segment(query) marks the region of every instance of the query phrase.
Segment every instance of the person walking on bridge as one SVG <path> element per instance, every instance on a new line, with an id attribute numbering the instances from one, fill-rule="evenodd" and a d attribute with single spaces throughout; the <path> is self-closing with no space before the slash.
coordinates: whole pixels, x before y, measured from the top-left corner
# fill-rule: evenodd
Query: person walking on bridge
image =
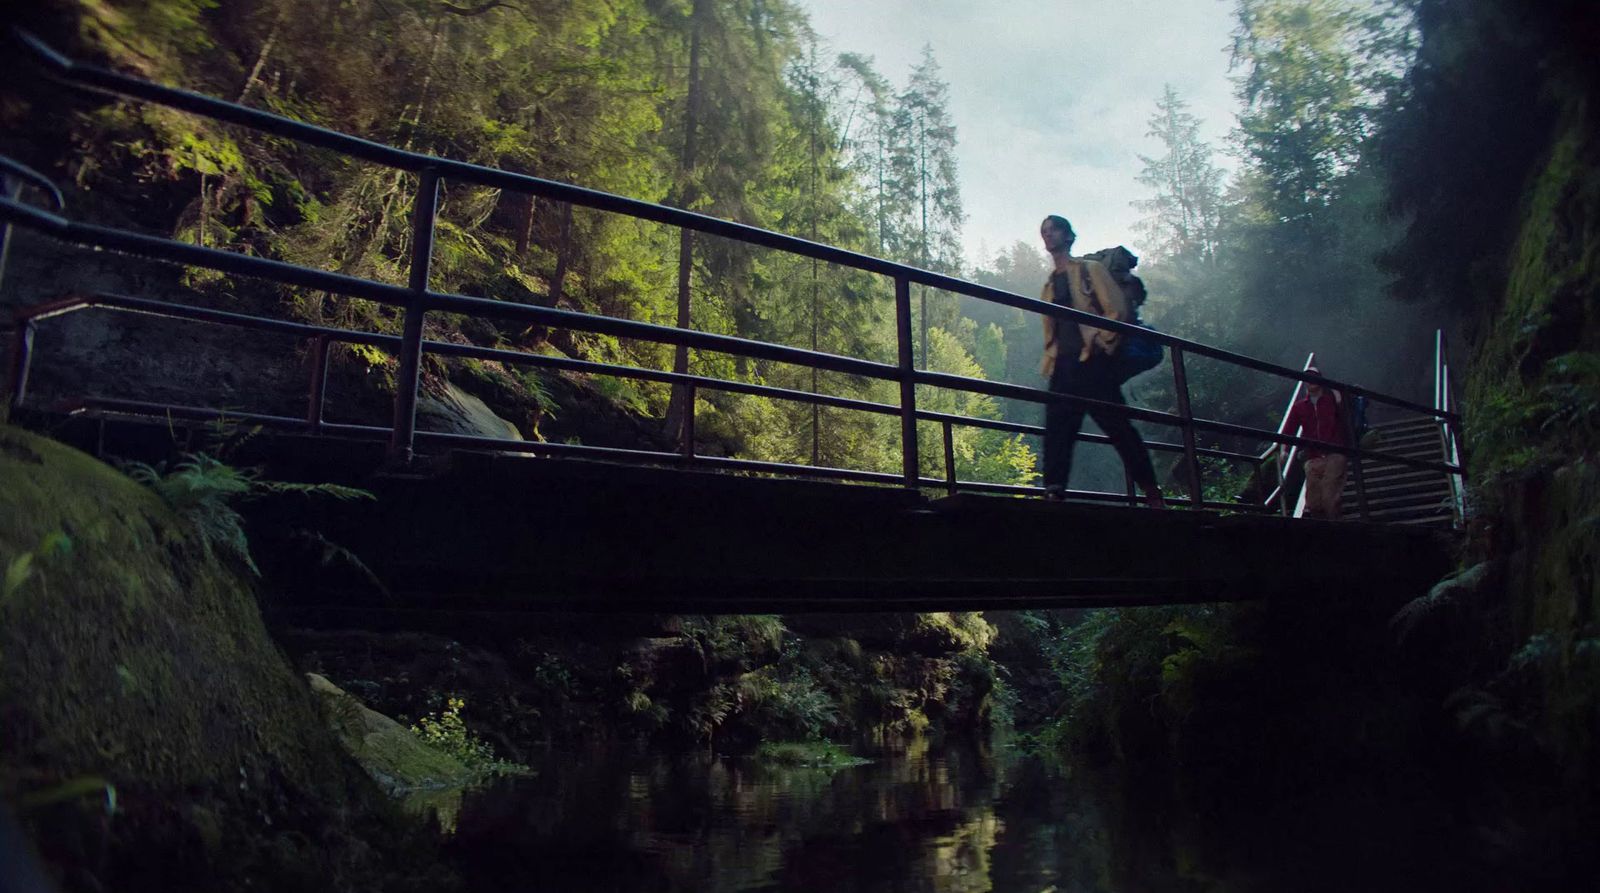
<path id="1" fill-rule="evenodd" d="M 1165 507 L 1147 447 L 1127 416 L 1113 411 L 1054 401 L 1046 405 L 1043 468 L 1047 497 L 1063 499 L 1069 483 L 1073 453 L 1086 411 L 1111 440 L 1132 479 L 1144 491 L 1146 503 L 1153 508 Z M 1087 324 L 1069 323 L 1044 315 L 1044 349 L 1039 372 L 1048 378 L 1050 392 L 1126 406 L 1111 360 L 1121 343 L 1121 334 Z M 1040 299 L 1119 321 L 1129 321 L 1132 315 L 1125 297 L 1106 267 L 1097 262 L 1070 256 L 1076 235 L 1067 219 L 1053 214 L 1042 221 L 1040 233 L 1045 248 L 1053 260 L 1053 271 L 1044 285 Z"/>
<path id="2" fill-rule="evenodd" d="M 1341 394 L 1336 391 L 1330 392 L 1316 381 L 1308 381 L 1302 395 L 1291 407 L 1284 430 L 1310 440 L 1341 447 L 1350 447 L 1349 429 Z M 1342 515 L 1341 502 L 1347 470 L 1347 459 L 1345 455 L 1312 447 L 1301 447 L 1304 456 L 1305 500 L 1305 516 L 1338 520 Z M 1313 365 L 1305 370 L 1308 375 L 1320 376 L 1320 371 Z"/>

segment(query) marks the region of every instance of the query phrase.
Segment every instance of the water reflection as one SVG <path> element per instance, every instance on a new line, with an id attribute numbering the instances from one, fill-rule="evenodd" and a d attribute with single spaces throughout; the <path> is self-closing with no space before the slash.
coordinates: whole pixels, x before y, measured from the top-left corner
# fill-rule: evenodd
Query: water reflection
<path id="1" fill-rule="evenodd" d="M 1204 891 L 1488 889 L 1479 870 L 1460 848 L 1416 849 L 1441 826 L 1416 820 L 1434 811 L 1405 806 L 1408 798 L 1330 796 L 1328 786 L 1239 818 L 1206 806 L 1180 806 L 1166 793 L 1171 783 L 1157 767 L 1113 777 L 1075 771 L 1010 748 L 962 744 L 914 747 L 863 766 L 834 770 L 771 767 L 736 759 L 556 752 L 537 762 L 534 776 L 504 779 L 461 800 L 448 846 L 474 891 L 706 891 L 837 891 L 845 893 L 1085 893 L 1092 891 Z"/>
<path id="2" fill-rule="evenodd" d="M 547 755 L 532 777 L 505 779 L 465 797 L 456 814 L 451 848 L 477 890 L 694 891 L 839 891 L 849 893 L 986 893 L 990 891 L 1090 891 L 1116 888 L 1099 809 L 1060 769 L 1009 748 L 963 743 L 931 747 L 922 742 L 863 766 L 834 770 L 774 767 L 739 759 L 560 753 Z"/>

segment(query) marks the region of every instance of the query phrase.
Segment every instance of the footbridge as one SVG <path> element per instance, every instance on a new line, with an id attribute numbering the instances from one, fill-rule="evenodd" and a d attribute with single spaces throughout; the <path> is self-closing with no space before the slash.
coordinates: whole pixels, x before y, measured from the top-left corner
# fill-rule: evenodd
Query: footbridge
<path id="1" fill-rule="evenodd" d="M 1386 470 L 1440 478 L 1458 508 L 1462 467 L 1442 342 L 1433 406 L 1318 377 L 1323 385 L 1418 420 L 1421 441 L 1437 433 L 1437 452 L 1317 446 L 1353 458 L 1355 520 L 1335 523 L 1294 518 L 1292 488 L 1280 473 L 1309 442 L 1293 433 L 1197 416 L 1191 406 L 1185 363 L 1197 356 L 1279 378 L 1297 394 L 1308 373 L 914 267 L 729 221 L 541 178 L 410 151 L 72 61 L 24 32 L 10 37 L 57 89 L 153 103 L 402 172 L 414 179 L 408 283 L 387 283 L 74 219 L 53 181 L 13 159 L 0 159 L 0 223 L 9 253 L 14 230 L 23 229 L 72 245 L 388 305 L 404 315 L 400 335 L 324 326 L 136 295 L 96 292 L 59 295 L 19 306 L 10 320 L 4 408 L 11 423 L 40 427 L 104 453 L 148 458 L 171 451 L 175 430 L 228 420 L 262 429 L 238 457 L 281 479 L 351 483 L 373 491 L 377 500 L 323 505 L 313 519 L 317 533 L 359 555 L 378 583 L 360 572 L 308 572 L 294 591 L 308 603 L 430 608 L 771 612 L 982 609 L 1199 602 L 1424 585 L 1448 569 L 1450 531 L 1377 521 L 1362 475 Z M 430 273 L 441 189 L 471 183 L 674 227 L 686 256 L 695 237 L 710 235 L 874 274 L 893 286 L 897 360 L 883 362 L 697 330 L 686 307 L 674 326 L 434 290 Z M 238 332 L 241 343 L 264 332 L 304 343 L 305 411 L 298 415 L 96 393 L 34 395 L 29 386 L 40 328 L 73 313 L 142 314 Z M 920 369 L 915 358 L 913 285 L 1157 340 L 1166 348 L 1176 404 L 1172 411 L 1103 404 L 1029 387 Z M 959 479 L 952 434 L 962 426 L 1038 435 L 1038 426 L 919 409 L 919 397 L 941 388 L 1040 404 L 1056 401 L 1093 405 L 1175 433 L 1149 446 L 1177 458 L 1188 497 L 1168 512 L 1137 508 L 1133 492 L 1070 491 L 1067 503 L 1045 502 L 1038 487 Z M 418 430 L 417 405 L 428 355 L 665 383 L 688 410 L 672 431 L 676 449 L 621 449 Z M 706 454 L 695 432 L 695 395 L 711 391 L 740 393 L 897 418 L 899 470 L 791 464 Z M 429 315 L 493 319 L 671 345 L 680 359 L 670 371 L 426 338 Z M 325 418 L 330 346 L 340 343 L 388 352 L 398 360 L 390 425 L 354 424 Z M 779 363 L 894 383 L 898 402 L 877 402 L 687 372 L 689 350 Z M 1204 458 L 1251 465 L 1279 485 L 1271 495 L 1218 501 L 1206 498 Z M 254 519 L 263 536 L 307 526 L 305 506 L 261 508 Z M 938 457 L 922 455 L 918 429 L 937 431 Z M 1267 445 L 1263 451 L 1210 446 L 1223 441 Z"/>

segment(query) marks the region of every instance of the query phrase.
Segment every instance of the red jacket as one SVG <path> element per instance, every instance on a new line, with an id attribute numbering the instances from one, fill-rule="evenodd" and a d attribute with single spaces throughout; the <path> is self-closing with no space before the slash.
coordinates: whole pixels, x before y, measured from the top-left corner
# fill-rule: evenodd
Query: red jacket
<path id="1" fill-rule="evenodd" d="M 1303 429 L 1298 436 L 1340 446 L 1349 446 L 1349 436 L 1344 417 L 1342 403 L 1332 391 L 1325 391 L 1314 404 L 1307 394 L 1297 400 L 1290 411 L 1284 433 L 1294 435 L 1298 427 Z M 1316 458 L 1325 454 L 1313 448 L 1302 448 L 1306 458 Z"/>

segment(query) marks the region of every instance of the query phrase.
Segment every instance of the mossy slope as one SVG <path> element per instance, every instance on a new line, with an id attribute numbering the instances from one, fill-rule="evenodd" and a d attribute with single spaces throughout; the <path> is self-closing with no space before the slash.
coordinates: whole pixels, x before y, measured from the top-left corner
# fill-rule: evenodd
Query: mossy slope
<path id="1" fill-rule="evenodd" d="M 249 589 L 236 570 L 221 563 L 155 495 L 102 463 L 45 438 L 13 428 L 0 428 L 0 569 L 9 569 L 0 617 L 0 792 L 20 810 L 44 854 L 72 888 L 243 889 L 367 889 L 406 885 L 389 873 L 410 868 L 427 874 L 426 855 L 398 860 L 406 830 L 324 727 L 304 682 L 293 673 L 267 634 Z M 116 810 L 107 817 L 99 800 L 63 798 L 50 807 L 29 808 L 73 779 L 102 779 L 116 790 Z"/>

